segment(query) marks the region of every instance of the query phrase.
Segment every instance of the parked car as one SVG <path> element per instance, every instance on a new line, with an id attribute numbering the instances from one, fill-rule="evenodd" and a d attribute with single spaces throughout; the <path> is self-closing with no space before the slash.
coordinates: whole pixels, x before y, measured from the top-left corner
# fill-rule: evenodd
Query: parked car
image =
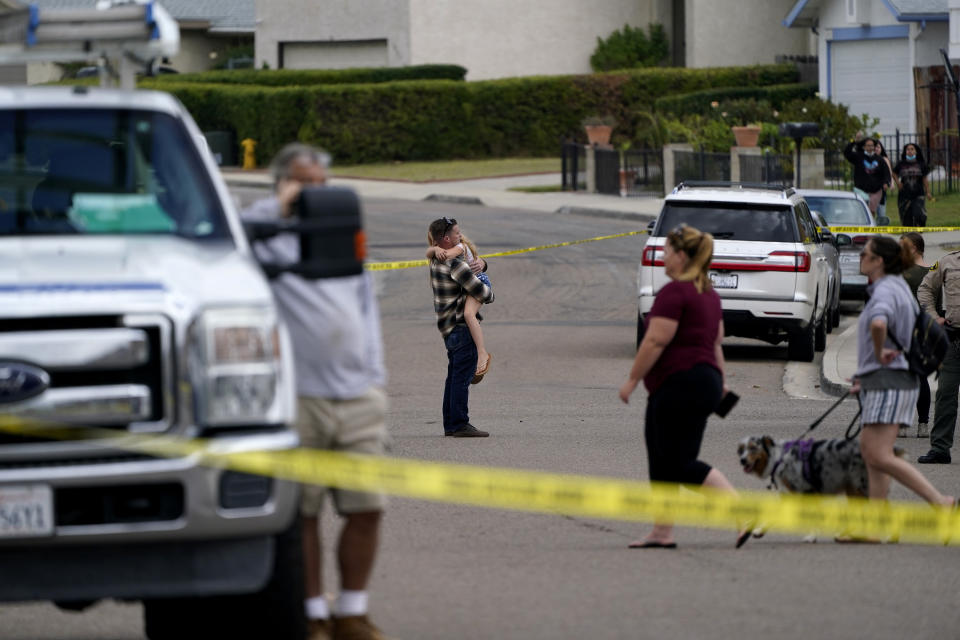
<path id="1" fill-rule="evenodd" d="M 828 316 L 829 320 L 826 324 L 826 329 L 829 334 L 835 326 L 839 326 L 840 320 L 840 295 L 842 284 L 842 273 L 839 261 L 839 250 L 836 244 L 836 239 L 830 231 L 827 225 L 817 211 L 811 211 L 811 215 L 818 229 L 828 268 L 829 294 L 828 292 L 829 312 Z"/>
<path id="2" fill-rule="evenodd" d="M 818 213 L 827 225 L 834 227 L 841 226 L 876 227 L 866 202 L 854 193 L 845 191 L 802 189 L 797 192 L 803 196 L 811 210 Z M 860 273 L 859 255 L 869 238 L 881 231 L 879 227 L 877 232 L 861 232 L 853 234 L 836 234 L 835 240 L 838 251 L 842 277 L 840 295 L 841 299 L 864 300 L 866 293 L 867 277 Z M 890 221 L 882 216 L 879 221 L 885 224 Z"/>
<path id="3" fill-rule="evenodd" d="M 710 275 L 714 288 L 721 297 L 726 335 L 755 338 L 775 344 L 788 340 L 788 357 L 793 360 L 812 361 L 816 352 L 825 349 L 830 310 L 829 269 L 822 239 L 805 201 L 791 188 L 733 183 L 681 183 L 665 200 L 661 213 L 652 225 L 638 271 L 638 342 L 643 334 L 645 318 L 652 306 L 655 295 L 668 280 L 663 268 L 663 253 L 667 232 L 683 223 L 711 233 L 715 237 L 714 254 Z"/>

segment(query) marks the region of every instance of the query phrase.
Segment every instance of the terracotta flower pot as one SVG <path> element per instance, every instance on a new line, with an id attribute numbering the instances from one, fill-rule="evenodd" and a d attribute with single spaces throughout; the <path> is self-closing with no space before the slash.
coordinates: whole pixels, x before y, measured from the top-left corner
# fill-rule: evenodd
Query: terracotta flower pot
<path id="1" fill-rule="evenodd" d="M 757 147 L 758 141 L 761 130 L 760 126 L 751 125 L 746 126 L 733 126 L 732 130 L 738 147 Z"/>
<path id="2" fill-rule="evenodd" d="M 608 145 L 611 137 L 613 127 L 608 125 L 585 125 L 585 129 L 588 139 L 590 145 Z"/>

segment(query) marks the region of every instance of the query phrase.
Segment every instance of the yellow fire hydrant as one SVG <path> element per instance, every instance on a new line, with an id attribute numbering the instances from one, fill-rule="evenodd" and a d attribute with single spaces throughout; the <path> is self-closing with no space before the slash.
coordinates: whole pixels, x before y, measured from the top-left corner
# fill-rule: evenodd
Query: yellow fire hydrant
<path id="1" fill-rule="evenodd" d="M 256 168 L 255 148 L 257 143 L 254 139 L 246 138 L 240 143 L 243 148 L 243 161 L 242 168 L 246 170 Z"/>

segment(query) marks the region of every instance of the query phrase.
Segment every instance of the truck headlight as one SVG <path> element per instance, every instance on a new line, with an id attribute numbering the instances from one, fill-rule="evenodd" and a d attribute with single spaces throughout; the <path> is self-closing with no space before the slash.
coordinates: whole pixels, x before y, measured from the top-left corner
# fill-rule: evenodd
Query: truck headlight
<path id="1" fill-rule="evenodd" d="M 205 310 L 192 325 L 190 367 L 198 423 L 205 426 L 232 426 L 276 424 L 285 422 L 290 418 L 283 386 L 293 382 L 283 380 L 286 375 L 281 354 L 281 330 L 274 309 L 253 307 L 214 309 Z"/>

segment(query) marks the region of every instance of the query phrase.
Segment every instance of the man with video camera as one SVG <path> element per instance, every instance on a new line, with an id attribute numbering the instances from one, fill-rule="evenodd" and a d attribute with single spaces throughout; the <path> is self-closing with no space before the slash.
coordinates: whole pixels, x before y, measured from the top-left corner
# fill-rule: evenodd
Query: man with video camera
<path id="1" fill-rule="evenodd" d="M 362 271 L 362 255 L 355 259 L 358 268 L 344 276 L 342 269 L 331 276 L 319 268 L 297 270 L 297 265 L 321 265 L 328 256 L 301 256 L 302 249 L 315 239 L 323 240 L 323 234 L 308 226 L 335 223 L 337 211 L 324 211 L 317 203 L 338 203 L 333 188 L 328 199 L 315 188 L 325 186 L 330 159 L 328 154 L 307 145 L 293 143 L 282 148 L 270 165 L 274 180 L 274 195 L 250 205 L 241 215 L 246 223 L 293 223 L 290 229 L 302 234 L 285 231 L 254 238 L 252 245 L 257 257 L 271 276 L 271 287 L 294 347 L 298 408 L 297 429 L 303 447 L 338 451 L 382 455 L 387 437 L 384 353 L 378 308 L 371 273 Z M 367 587 L 376 555 L 384 495 L 307 485 L 302 488 L 301 508 L 309 639 L 344 638 L 383 639 L 382 633 L 368 620 Z M 337 512 L 345 519 L 337 553 L 342 588 L 332 610 L 323 595 L 319 517 L 327 491 L 332 495 Z M 359 225 L 359 207 L 355 205 L 356 219 Z M 349 240 L 351 253 L 355 243 Z"/>

